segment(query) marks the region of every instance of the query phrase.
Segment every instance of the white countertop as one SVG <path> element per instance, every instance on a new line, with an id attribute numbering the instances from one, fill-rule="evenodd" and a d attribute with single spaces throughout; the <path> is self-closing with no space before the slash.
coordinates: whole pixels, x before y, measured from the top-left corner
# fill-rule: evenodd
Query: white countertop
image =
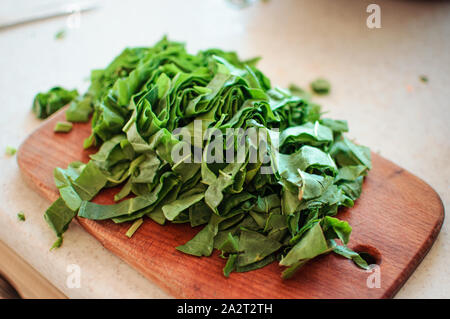
<path id="1" fill-rule="evenodd" d="M 91 69 L 103 67 L 126 46 L 151 46 L 165 34 L 175 40 L 187 42 L 190 51 L 215 47 L 238 51 L 242 57 L 263 56 L 259 66 L 275 85 L 285 86 L 293 82 L 305 87 L 316 77 L 324 76 L 333 84 L 330 96 L 317 99 L 329 113 L 329 117 L 347 119 L 350 127 L 350 136 L 428 182 L 440 195 L 446 208 L 449 208 L 450 148 L 450 3 L 434 1 L 380 1 L 382 29 L 367 29 L 366 22 L 368 1 L 303 1 L 271 0 L 266 3 L 257 2 L 245 9 L 236 9 L 227 0 L 165 1 L 110 1 L 101 2 L 101 9 L 82 14 L 80 28 L 68 29 L 64 40 L 55 40 L 55 34 L 66 26 L 67 18 L 57 18 L 29 24 L 0 31 L 0 239 L 12 248 L 67 296 L 73 298 L 95 298 L 168 297 L 165 293 L 103 247 L 74 222 L 66 233 L 63 248 L 50 252 L 49 248 L 55 238 L 42 217 L 49 203 L 25 184 L 14 158 L 2 155 L 6 145 L 17 146 L 41 123 L 30 112 L 31 102 L 36 92 L 46 90 L 55 85 L 85 90 Z M 430 252 L 396 297 L 402 298 L 450 298 L 450 247 L 449 222 L 447 217 L 438 238 Z M 78 264 L 81 269 L 81 287 L 69 289 L 66 284 L 69 264 Z M 38 1 L 3 0 L 0 17 L 15 9 L 12 3 L 30 6 Z M 26 222 L 18 222 L 16 214 L 25 211 Z M 427 75 L 429 83 L 421 83 L 419 75 Z"/>

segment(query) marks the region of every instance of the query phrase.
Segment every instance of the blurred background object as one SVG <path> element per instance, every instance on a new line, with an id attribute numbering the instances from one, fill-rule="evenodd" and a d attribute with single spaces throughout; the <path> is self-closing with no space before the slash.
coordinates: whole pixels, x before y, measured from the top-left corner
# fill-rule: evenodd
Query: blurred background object
<path id="1" fill-rule="evenodd" d="M 2 277 L 0 277 L 0 299 L 20 299 L 20 297 L 14 288 Z"/>
<path id="2" fill-rule="evenodd" d="M 38 21 L 54 17 L 69 15 L 75 13 L 79 13 L 97 8 L 99 2 L 90 0 L 77 1 L 57 0 L 42 0 L 31 2 L 33 3 L 17 0 L 13 1 L 3 0 L 2 7 L 2 12 L 0 16 L 0 30 L 5 28 Z"/>

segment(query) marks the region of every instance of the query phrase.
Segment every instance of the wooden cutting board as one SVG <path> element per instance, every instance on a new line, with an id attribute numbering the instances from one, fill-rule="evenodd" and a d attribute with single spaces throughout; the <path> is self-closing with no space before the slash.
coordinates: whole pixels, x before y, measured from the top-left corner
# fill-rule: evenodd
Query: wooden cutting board
<path id="1" fill-rule="evenodd" d="M 342 210 L 338 216 L 350 223 L 353 229 L 349 247 L 372 255 L 379 266 L 370 273 L 358 268 L 350 261 L 334 254 L 321 256 L 310 262 L 291 279 L 283 281 L 280 277 L 281 267 L 274 263 L 262 269 L 246 273 L 233 273 L 226 279 L 221 272 L 226 262 L 216 252 L 210 257 L 200 257 L 190 256 L 177 251 L 175 247 L 189 241 L 202 226 L 192 229 L 188 224 L 168 224 L 162 227 L 148 218 L 131 239 L 124 235 L 131 223 L 115 224 L 110 221 L 93 221 L 78 217 L 78 222 L 107 248 L 175 297 L 181 298 L 392 298 L 422 260 L 436 239 L 444 219 L 444 208 L 438 195 L 429 185 L 407 171 L 376 154 L 373 154 L 373 168 L 364 182 L 362 195 L 353 208 Z M 55 123 L 65 119 L 64 111 L 60 111 L 46 121 L 24 141 L 17 154 L 18 164 L 24 176 L 43 196 L 52 201 L 58 197 L 52 174 L 54 167 L 65 167 L 74 160 L 88 161 L 88 155 L 94 151 L 83 150 L 82 142 L 90 133 L 90 124 L 74 124 L 73 130 L 67 134 L 53 132 Z M 98 203 L 112 203 L 112 196 L 118 189 L 112 189 L 101 193 L 93 200 Z M 379 275 L 380 288 L 374 287 L 375 279 Z"/>

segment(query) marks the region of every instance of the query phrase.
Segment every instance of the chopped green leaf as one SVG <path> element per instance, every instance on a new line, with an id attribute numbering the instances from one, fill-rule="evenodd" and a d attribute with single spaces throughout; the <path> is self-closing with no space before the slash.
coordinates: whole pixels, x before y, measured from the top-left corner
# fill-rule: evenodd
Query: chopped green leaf
<path id="1" fill-rule="evenodd" d="M 51 115 L 57 111 L 61 108 L 69 103 L 76 98 L 78 94 L 77 90 L 70 91 L 65 89 L 61 87 L 53 87 L 47 92 L 39 93 L 35 96 L 32 109 L 37 118 L 44 119 Z"/>
<path id="2" fill-rule="evenodd" d="M 49 207 L 45 213 L 44 218 L 48 224 L 54 231 L 58 237 L 57 241 L 55 243 L 52 248 L 56 248 L 61 246 L 63 240 L 62 235 L 67 229 L 70 223 L 77 213 L 71 209 L 67 207 L 63 199 L 59 198 Z"/>
<path id="3" fill-rule="evenodd" d="M 138 218 L 140 219 L 135 220 L 131 226 L 126 233 L 126 236 L 130 238 L 133 236 L 133 235 L 142 224 L 143 222 L 143 218 Z"/>
<path id="4" fill-rule="evenodd" d="M 342 256 L 352 260 L 355 264 L 361 268 L 366 270 L 370 268 L 366 261 L 357 253 L 352 250 L 346 246 L 344 245 L 341 246 L 336 244 L 334 241 L 331 241 L 331 245 L 334 252 Z"/>
<path id="5" fill-rule="evenodd" d="M 22 211 L 17 214 L 17 219 L 18 217 L 19 221 L 25 221 L 26 219 L 24 214 Z"/>
<path id="6" fill-rule="evenodd" d="M 70 122 L 88 122 L 90 114 L 93 112 L 93 108 L 91 98 L 91 97 L 87 95 L 83 97 L 78 97 L 71 102 L 69 107 L 66 111 L 66 120 Z"/>
<path id="7" fill-rule="evenodd" d="M 238 255 L 236 254 L 231 254 L 228 258 L 227 262 L 223 270 L 224 275 L 225 277 L 229 277 L 230 273 L 235 269 L 235 265 L 236 261 Z"/>
<path id="8" fill-rule="evenodd" d="M 16 148 L 9 146 L 7 146 L 5 150 L 5 154 L 11 156 L 15 155 L 17 151 Z"/>
<path id="9" fill-rule="evenodd" d="M 427 83 L 429 81 L 427 76 L 423 75 L 422 74 L 419 78 L 423 83 Z"/>
<path id="10" fill-rule="evenodd" d="M 71 123 L 67 122 L 57 122 L 54 128 L 54 132 L 60 132 L 67 133 L 71 131 L 73 126 Z"/>
<path id="11" fill-rule="evenodd" d="M 279 250 L 283 246 L 277 241 L 269 238 L 257 232 L 245 230 L 242 230 L 239 241 L 239 249 L 242 253 L 238 255 L 237 265 L 241 267 L 246 266 L 258 262 L 262 260 L 266 257 Z"/>
<path id="12" fill-rule="evenodd" d="M 310 83 L 311 88 L 315 93 L 319 94 L 324 95 L 329 93 L 331 87 L 330 83 L 326 79 L 320 78 L 317 79 Z"/>
<path id="13" fill-rule="evenodd" d="M 65 37 L 66 33 L 66 30 L 64 29 L 62 29 L 55 34 L 55 39 L 60 40 L 61 40 Z"/>

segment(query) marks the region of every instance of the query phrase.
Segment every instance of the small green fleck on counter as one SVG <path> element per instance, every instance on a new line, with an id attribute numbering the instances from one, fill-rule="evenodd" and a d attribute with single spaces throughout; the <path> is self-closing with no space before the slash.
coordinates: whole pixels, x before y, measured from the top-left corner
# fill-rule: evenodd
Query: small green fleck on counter
<path id="1" fill-rule="evenodd" d="M 59 132 L 66 133 L 70 132 L 73 126 L 72 123 L 68 122 L 57 122 L 57 123 L 54 128 L 54 132 Z"/>
<path id="2" fill-rule="evenodd" d="M 295 84 L 290 84 L 289 86 L 289 90 L 291 94 L 302 98 L 308 100 L 309 100 L 312 98 L 311 93 L 304 89 L 300 87 Z"/>
<path id="3" fill-rule="evenodd" d="M 330 83 L 326 79 L 320 78 L 319 78 L 315 80 L 310 84 L 312 90 L 317 94 L 324 95 L 329 93 L 331 87 Z"/>
<path id="4" fill-rule="evenodd" d="M 19 220 L 20 221 L 24 221 L 26 220 L 25 216 L 23 212 L 19 212 L 17 215 L 17 217 Z"/>
<path id="5" fill-rule="evenodd" d="M 11 156 L 15 155 L 17 151 L 16 148 L 9 146 L 7 146 L 5 150 L 5 154 Z"/>
<path id="6" fill-rule="evenodd" d="M 152 47 L 127 48 L 105 68 L 91 72 L 91 85 L 85 93 L 73 101 L 66 113 L 66 121 L 88 121 L 93 112 L 91 135 L 84 142 L 83 147 L 99 146 L 97 153 L 91 154 L 89 163 L 73 162 L 66 168 L 55 168 L 54 177 L 60 196 L 45 212 L 44 218 L 57 237 L 53 249 L 62 245 L 62 236 L 76 216 L 93 220 L 111 220 L 117 224 L 130 222 L 123 234 L 132 238 L 147 217 L 161 225 L 169 222 L 174 224 L 189 223 L 191 227 L 204 226 L 195 236 L 175 248 L 179 251 L 194 256 L 212 256 L 214 249 L 221 251 L 220 257 L 228 259 L 222 274 L 228 277 L 233 272 L 247 272 L 277 262 L 284 267 L 283 278 L 288 278 L 315 257 L 333 252 L 353 261 L 361 268 L 366 267 L 360 255 L 347 247 L 352 229 L 347 222 L 334 217 L 341 207 L 352 207 L 362 191 L 363 180 L 372 166 L 370 149 L 354 143 L 343 135 L 349 130 L 346 121 L 323 118 L 320 106 L 309 99 L 309 92 L 292 85 L 289 90 L 271 86 L 270 80 L 256 66 L 257 58 L 241 61 L 236 53 L 213 48 L 193 54 L 188 53 L 183 44 L 163 38 Z M 224 164 L 210 157 L 217 139 L 230 138 L 225 132 L 230 128 L 239 128 L 240 134 L 232 133 L 233 140 L 248 129 L 261 129 L 271 135 L 263 149 L 246 138 L 242 147 L 245 160 Z M 176 160 L 172 154 L 188 142 L 178 140 L 171 132 L 184 127 L 194 128 L 195 119 L 217 129 L 206 138 L 201 164 Z M 114 198 L 116 204 L 102 205 L 91 201 L 103 188 L 122 187 Z M 251 149 L 268 155 L 269 167 L 276 169 L 272 174 L 260 174 L 261 163 L 250 163 Z M 314 82 L 315 91 L 328 92 L 330 87 L 326 80 Z M 236 154 L 235 143 L 226 143 L 223 154 Z"/>
<path id="7" fill-rule="evenodd" d="M 55 34 L 55 39 L 60 40 L 64 39 L 66 35 L 66 30 L 64 29 L 62 29 Z"/>
<path id="8" fill-rule="evenodd" d="M 422 75 L 418 78 L 424 83 L 428 83 L 428 81 L 429 81 L 427 76 L 423 75 Z"/>

